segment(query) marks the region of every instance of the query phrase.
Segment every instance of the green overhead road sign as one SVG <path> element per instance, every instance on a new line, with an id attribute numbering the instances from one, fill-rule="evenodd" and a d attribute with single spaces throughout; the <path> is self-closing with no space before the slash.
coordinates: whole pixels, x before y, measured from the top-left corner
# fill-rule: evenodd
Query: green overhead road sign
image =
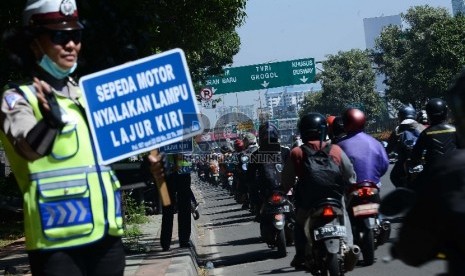
<path id="1" fill-rule="evenodd" d="M 207 79 L 206 84 L 215 95 L 220 94 L 272 88 L 285 86 L 306 84 L 314 82 L 315 74 L 315 67 L 314 58 L 301 59 L 286 61 L 228 68 L 224 69 L 224 74 L 220 76 L 213 76 Z"/>

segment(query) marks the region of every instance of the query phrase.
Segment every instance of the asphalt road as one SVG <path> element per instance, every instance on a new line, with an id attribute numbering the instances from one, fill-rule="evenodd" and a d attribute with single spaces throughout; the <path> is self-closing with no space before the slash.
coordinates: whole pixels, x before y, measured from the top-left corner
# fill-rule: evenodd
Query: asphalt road
<path id="1" fill-rule="evenodd" d="M 293 246 L 287 246 L 287 258 L 277 258 L 275 250 L 271 250 L 260 240 L 259 224 L 253 221 L 253 217 L 248 210 L 241 210 L 241 205 L 237 204 L 227 191 L 220 187 L 215 187 L 208 183 L 198 181 L 195 175 L 193 181 L 193 186 L 200 204 L 200 219 L 196 221 L 198 237 L 197 251 L 202 264 L 206 266 L 208 275 L 267 275 L 271 274 L 294 275 L 311 275 L 306 271 L 297 271 L 289 265 L 294 255 L 295 251 Z M 434 275 L 445 272 L 445 261 L 435 261 L 419 268 L 410 267 L 397 260 L 385 262 L 385 259 L 389 258 L 389 251 L 390 241 L 384 245 L 379 247 L 375 253 L 376 261 L 372 266 L 364 267 L 358 266 L 346 275 L 356 275 L 365 276 L 369 275 L 424 276 Z M 382 196 L 394 189 L 389 180 L 389 171 L 383 179 L 381 192 Z M 397 231 L 400 227 L 400 223 L 392 223 L 391 240 L 395 238 Z"/>

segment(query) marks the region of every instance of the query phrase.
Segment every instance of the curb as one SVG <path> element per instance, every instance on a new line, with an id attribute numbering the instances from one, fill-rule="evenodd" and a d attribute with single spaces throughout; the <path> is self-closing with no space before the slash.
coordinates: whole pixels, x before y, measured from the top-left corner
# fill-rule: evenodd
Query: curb
<path id="1" fill-rule="evenodd" d="M 144 253 L 126 256 L 126 261 L 125 276 L 159 275 L 178 276 L 176 275 L 194 276 L 199 275 L 199 268 L 197 263 L 196 252 L 195 248 L 196 244 L 197 232 L 193 220 L 191 220 L 191 249 L 173 247 L 169 252 L 162 252 L 160 243 L 161 221 L 161 215 L 157 215 L 150 218 L 150 222 L 142 226 L 143 237 L 139 243 L 140 248 L 146 248 Z M 172 244 L 176 244 L 178 238 L 177 233 L 177 215 L 175 214 L 173 229 Z"/>

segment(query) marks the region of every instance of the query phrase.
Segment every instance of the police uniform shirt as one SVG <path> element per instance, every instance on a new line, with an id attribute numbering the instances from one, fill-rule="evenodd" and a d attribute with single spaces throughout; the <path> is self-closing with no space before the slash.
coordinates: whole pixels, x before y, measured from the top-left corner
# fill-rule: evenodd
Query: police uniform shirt
<path id="1" fill-rule="evenodd" d="M 0 120 L 2 129 L 8 138 L 16 148 L 16 149 L 21 155 L 30 160 L 38 159 L 37 153 L 27 144 L 25 139 L 30 130 L 36 125 L 38 121 L 34 115 L 33 110 L 31 106 L 21 92 L 14 88 L 12 88 L 5 91 L 2 98 Z M 62 89 L 58 90 L 53 87 L 59 87 L 53 83 L 58 81 L 56 80 L 41 78 L 46 82 L 52 86 L 52 92 L 57 95 L 76 100 L 81 96 L 81 92 L 76 82 L 70 78 L 64 79 L 65 83 Z"/>

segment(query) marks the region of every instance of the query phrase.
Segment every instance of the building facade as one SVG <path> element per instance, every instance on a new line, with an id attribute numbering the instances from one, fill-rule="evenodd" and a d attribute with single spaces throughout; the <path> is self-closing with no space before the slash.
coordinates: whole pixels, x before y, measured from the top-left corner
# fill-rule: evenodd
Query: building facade
<path id="1" fill-rule="evenodd" d="M 384 28 L 390 25 L 396 25 L 400 27 L 402 26 L 402 21 L 400 15 L 393 15 L 391 16 L 384 16 L 371 18 L 367 18 L 363 19 L 366 47 L 368 49 L 374 49 L 376 40 L 380 35 Z M 386 86 L 383 82 L 385 78 L 384 74 L 376 74 L 376 88 L 377 92 L 383 95 L 386 88 Z"/>
<path id="2" fill-rule="evenodd" d="M 465 14 L 465 0 L 451 0 L 452 5 L 452 9 L 453 15 L 457 15 L 459 13 Z"/>
<path id="3" fill-rule="evenodd" d="M 310 91 L 288 91 L 285 89 L 277 92 L 270 92 L 266 94 L 266 98 L 267 108 L 272 118 L 277 119 L 297 117 L 298 116 L 298 112 L 301 107 L 306 94 Z"/>

